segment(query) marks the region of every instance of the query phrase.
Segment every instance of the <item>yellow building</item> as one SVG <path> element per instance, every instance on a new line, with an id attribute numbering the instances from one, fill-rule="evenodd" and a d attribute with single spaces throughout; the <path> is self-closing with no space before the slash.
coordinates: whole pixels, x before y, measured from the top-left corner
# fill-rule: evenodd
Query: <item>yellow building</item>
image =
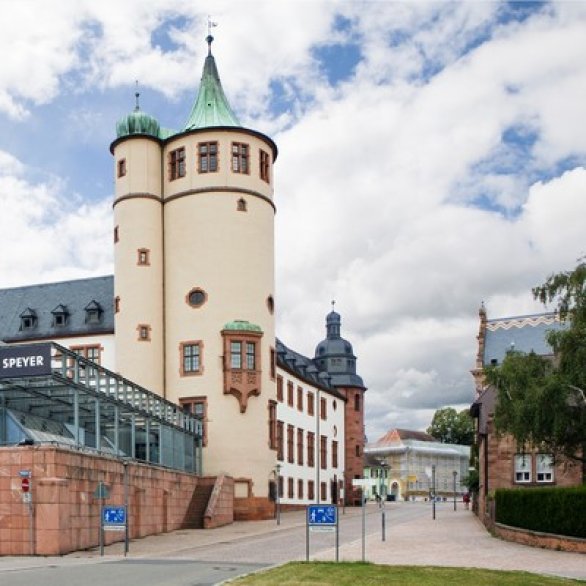
<path id="1" fill-rule="evenodd" d="M 393 429 L 372 444 L 367 445 L 365 449 L 365 477 L 371 479 L 371 485 L 367 488 L 369 498 L 374 498 L 377 494 L 385 497 L 390 494 L 393 500 L 426 500 L 434 493 L 441 498 L 450 498 L 455 494 L 460 495 L 468 490 L 461 480 L 467 478 L 469 472 L 470 446 L 440 443 L 427 433 L 401 429 Z"/>

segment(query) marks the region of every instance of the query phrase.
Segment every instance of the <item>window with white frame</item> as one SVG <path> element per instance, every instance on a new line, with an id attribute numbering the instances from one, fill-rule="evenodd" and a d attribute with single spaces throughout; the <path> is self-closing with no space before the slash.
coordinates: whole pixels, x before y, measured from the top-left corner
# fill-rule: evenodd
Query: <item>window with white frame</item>
<path id="1" fill-rule="evenodd" d="M 531 482 L 531 455 L 522 453 L 524 454 L 516 454 L 514 459 L 515 471 L 515 482 L 520 483 L 526 483 Z"/>
<path id="2" fill-rule="evenodd" d="M 536 457 L 536 470 L 537 482 L 549 483 L 554 481 L 554 460 L 552 454 L 543 453 L 539 453 Z"/>

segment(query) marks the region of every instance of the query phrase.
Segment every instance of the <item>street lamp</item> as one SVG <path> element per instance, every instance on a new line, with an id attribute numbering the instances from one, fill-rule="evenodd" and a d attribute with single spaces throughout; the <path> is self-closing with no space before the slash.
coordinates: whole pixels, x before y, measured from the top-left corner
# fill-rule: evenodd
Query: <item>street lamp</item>
<path id="1" fill-rule="evenodd" d="M 280 525 L 280 473 L 281 465 L 277 463 L 274 470 L 274 473 L 276 481 L 276 517 L 277 525 Z"/>
<path id="2" fill-rule="evenodd" d="M 454 511 L 458 510 L 457 509 L 456 498 L 456 483 L 457 471 L 453 471 L 453 501 Z"/>

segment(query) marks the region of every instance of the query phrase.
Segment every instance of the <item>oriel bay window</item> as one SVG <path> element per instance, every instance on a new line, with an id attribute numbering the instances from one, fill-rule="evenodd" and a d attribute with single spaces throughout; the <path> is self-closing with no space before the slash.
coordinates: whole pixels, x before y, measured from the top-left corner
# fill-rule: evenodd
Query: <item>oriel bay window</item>
<path id="1" fill-rule="evenodd" d="M 236 320 L 227 324 L 222 331 L 224 343 L 224 394 L 232 394 L 239 401 L 241 414 L 245 412 L 250 397 L 260 395 L 261 389 L 261 366 L 260 362 L 262 330 L 257 326 L 246 321 Z"/>

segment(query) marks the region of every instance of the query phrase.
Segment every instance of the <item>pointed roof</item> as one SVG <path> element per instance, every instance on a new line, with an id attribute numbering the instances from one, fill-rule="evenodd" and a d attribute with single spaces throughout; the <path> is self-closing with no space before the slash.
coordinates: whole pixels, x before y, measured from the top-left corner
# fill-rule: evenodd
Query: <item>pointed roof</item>
<path id="1" fill-rule="evenodd" d="M 208 54 L 205 61 L 198 95 L 184 129 L 186 131 L 209 127 L 228 126 L 240 127 L 241 124 L 233 112 L 224 93 L 215 61 L 211 51 L 211 45 L 213 38 L 210 34 L 206 39 L 208 46 Z"/>

